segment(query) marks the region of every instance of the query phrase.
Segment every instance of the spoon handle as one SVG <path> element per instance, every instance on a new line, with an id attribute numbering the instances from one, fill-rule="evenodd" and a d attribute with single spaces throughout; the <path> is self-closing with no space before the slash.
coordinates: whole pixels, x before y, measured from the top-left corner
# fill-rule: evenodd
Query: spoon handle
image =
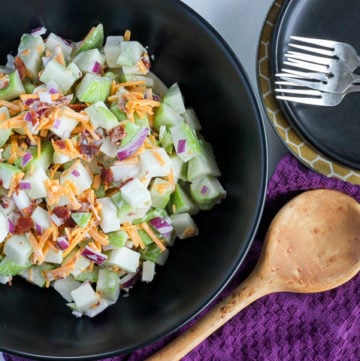
<path id="1" fill-rule="evenodd" d="M 190 328 L 185 332 L 156 353 L 149 357 L 146 361 L 178 361 L 215 331 L 223 325 L 248 305 L 265 295 L 272 293 L 271 283 L 267 278 L 266 273 L 260 272 L 255 269 L 244 282 L 238 286 L 224 299 L 212 308 L 204 317 L 199 320 Z"/>

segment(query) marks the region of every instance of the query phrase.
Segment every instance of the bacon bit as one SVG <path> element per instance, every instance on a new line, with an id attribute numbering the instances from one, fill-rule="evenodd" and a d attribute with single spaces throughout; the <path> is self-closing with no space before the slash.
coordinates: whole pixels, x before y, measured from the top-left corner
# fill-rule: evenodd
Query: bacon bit
<path id="1" fill-rule="evenodd" d="M 112 183 L 113 179 L 113 174 L 112 170 L 104 167 L 101 170 L 101 172 L 100 177 L 103 182 L 106 185 L 104 186 L 108 186 Z"/>
<path id="2" fill-rule="evenodd" d="M 76 112 L 79 112 L 85 109 L 89 105 L 82 103 L 71 103 L 67 106 Z"/>
<path id="3" fill-rule="evenodd" d="M 66 147 L 66 145 L 64 141 L 62 140 L 59 140 L 52 142 L 58 147 L 61 149 L 65 149 Z"/>
<path id="4" fill-rule="evenodd" d="M 127 29 L 124 34 L 124 37 L 123 37 L 125 41 L 129 41 L 131 37 L 131 31 Z"/>
<path id="5" fill-rule="evenodd" d="M 14 228 L 14 234 L 23 234 L 28 231 L 32 228 L 34 227 L 34 222 L 31 217 L 27 216 L 20 216 L 17 220 L 17 221 Z"/>
<path id="6" fill-rule="evenodd" d="M 84 142 L 80 141 L 79 148 L 81 154 L 86 156 L 89 160 L 93 159 L 99 150 L 100 147 L 97 145 L 93 144 L 89 144 L 86 142 Z"/>
<path id="7" fill-rule="evenodd" d="M 24 63 L 20 57 L 16 56 L 14 60 L 14 65 L 18 72 L 21 79 L 22 80 L 24 80 L 26 78 L 28 71 L 27 73 L 27 69 Z M 30 49 L 27 50 L 31 51 Z"/>
<path id="8" fill-rule="evenodd" d="M 134 244 L 135 247 L 139 247 L 143 249 L 145 248 L 145 246 L 140 236 L 137 231 L 137 227 L 136 226 L 129 223 L 124 223 L 122 226 L 122 227 L 126 232 Z"/>
<path id="9" fill-rule="evenodd" d="M 110 142 L 117 146 L 118 146 L 121 144 L 121 140 L 125 138 L 127 134 L 126 135 L 125 127 L 122 125 L 120 125 L 110 130 L 109 135 Z"/>
<path id="10" fill-rule="evenodd" d="M 164 251 L 166 248 L 163 243 L 155 234 L 152 230 L 147 223 L 144 223 L 140 224 L 140 226 L 148 235 L 159 248 L 162 251 Z"/>
<path id="11" fill-rule="evenodd" d="M 71 211 L 65 206 L 57 206 L 53 209 L 53 213 L 59 218 L 64 219 L 68 219 L 71 215 Z"/>

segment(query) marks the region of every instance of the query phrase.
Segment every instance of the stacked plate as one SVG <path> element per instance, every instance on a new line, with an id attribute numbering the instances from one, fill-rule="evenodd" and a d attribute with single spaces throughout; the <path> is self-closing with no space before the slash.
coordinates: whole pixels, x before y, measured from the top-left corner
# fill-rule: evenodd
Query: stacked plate
<path id="1" fill-rule="evenodd" d="M 290 36 L 293 35 L 335 40 L 352 44 L 360 52 L 360 37 L 356 29 L 360 29 L 360 3 L 349 0 L 338 1 L 334 0 L 311 1 L 305 0 L 276 1 L 270 12 L 268 19 L 264 27 L 259 52 L 259 83 L 267 113 L 275 128 L 284 141 L 298 158 L 322 173 L 359 183 L 358 171 L 360 170 L 360 94 L 355 93 L 347 96 L 337 107 L 323 107 L 283 101 L 274 101 L 274 91 L 268 92 L 268 85 L 273 91 L 273 74 L 280 71 L 283 66 L 284 54 L 289 51 Z M 299 139 L 299 143 L 294 147 L 294 140 L 289 134 L 290 129 Z M 322 159 L 320 170 L 314 159 Z M 329 167 L 324 167 L 324 162 L 328 163 Z M 306 146 L 302 150 L 301 142 Z M 305 148 L 311 149 L 310 154 Z"/>

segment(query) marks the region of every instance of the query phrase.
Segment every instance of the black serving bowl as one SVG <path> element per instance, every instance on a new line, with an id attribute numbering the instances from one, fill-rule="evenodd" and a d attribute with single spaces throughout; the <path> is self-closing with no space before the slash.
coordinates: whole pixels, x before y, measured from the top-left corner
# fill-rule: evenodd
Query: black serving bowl
<path id="1" fill-rule="evenodd" d="M 211 211 L 200 213 L 194 217 L 201 231 L 198 237 L 177 241 L 165 266 L 159 269 L 154 281 L 149 284 L 137 284 L 127 298 L 121 297 L 118 303 L 93 319 L 84 318 L 78 319 L 72 316 L 63 299 L 53 290 L 39 288 L 17 278 L 13 280 L 13 286 L 0 286 L 0 349 L 18 355 L 47 360 L 58 359 L 80 360 L 97 359 L 138 349 L 178 329 L 202 310 L 226 285 L 244 259 L 257 229 L 265 197 L 267 166 L 266 145 L 263 124 L 255 97 L 245 73 L 235 56 L 218 34 L 200 17 L 179 1 L 171 0 L 85 0 L 16 0 L 6 2 L 0 13 L 0 34 L 1 62 L 4 63 L 8 52 L 15 52 L 21 35 L 40 25 L 68 39 L 81 40 L 93 24 L 103 23 L 106 34 L 121 34 L 127 29 L 132 30 L 132 38 L 148 46 L 150 53 L 155 55 L 152 69 L 168 86 L 177 81 L 184 94 L 186 104 L 193 107 L 201 121 L 205 138 L 212 143 L 222 173 L 221 180 L 228 197 Z"/>

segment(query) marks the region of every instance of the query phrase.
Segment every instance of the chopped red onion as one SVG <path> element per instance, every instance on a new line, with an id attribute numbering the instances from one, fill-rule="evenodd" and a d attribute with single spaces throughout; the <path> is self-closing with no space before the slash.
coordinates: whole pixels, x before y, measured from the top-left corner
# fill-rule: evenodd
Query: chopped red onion
<path id="1" fill-rule="evenodd" d="M 160 101 L 161 100 L 160 96 L 159 96 L 155 94 L 153 94 L 153 100 L 156 101 Z"/>
<path id="2" fill-rule="evenodd" d="M 61 122 L 60 119 L 57 118 L 57 120 L 56 118 L 53 124 L 53 128 L 58 129 L 60 125 Z"/>
<path id="3" fill-rule="evenodd" d="M 172 225 L 169 223 L 168 223 L 166 219 L 161 217 L 156 217 L 152 219 L 148 222 L 161 234 L 164 235 L 168 235 L 173 229 Z"/>
<path id="4" fill-rule="evenodd" d="M 9 219 L 8 220 L 8 229 L 11 234 L 14 234 L 15 232 L 15 226 L 13 222 Z"/>
<path id="5" fill-rule="evenodd" d="M 186 146 L 186 139 L 180 139 L 179 141 L 178 139 L 177 149 L 177 153 L 180 153 L 178 154 L 185 152 Z"/>
<path id="6" fill-rule="evenodd" d="M 200 192 L 202 195 L 206 195 L 208 193 L 209 189 L 206 185 L 203 185 L 200 191 Z"/>
<path id="7" fill-rule="evenodd" d="M 70 173 L 76 177 L 79 177 L 81 175 L 79 171 L 75 169 Z"/>
<path id="8" fill-rule="evenodd" d="M 67 249 L 69 246 L 69 242 L 67 237 L 65 236 L 61 236 L 57 238 L 57 245 L 63 250 Z"/>
<path id="9" fill-rule="evenodd" d="M 29 98 L 30 99 L 26 99 L 24 103 L 24 105 L 29 106 L 33 104 L 36 100 L 35 99 Z"/>
<path id="10" fill-rule="evenodd" d="M 26 152 L 22 158 L 22 167 L 23 167 L 31 161 L 32 159 L 33 158 L 31 153 L 29 152 L 27 152 L 27 154 Z"/>
<path id="11" fill-rule="evenodd" d="M 37 233 L 38 234 L 42 234 L 42 229 L 41 225 L 40 225 L 36 223 L 35 225 L 35 229 Z"/>
<path id="12" fill-rule="evenodd" d="M 123 288 L 128 288 L 134 285 L 140 278 L 140 272 L 136 272 L 138 273 L 128 273 L 127 275 L 120 279 L 120 284 L 121 284 Z"/>
<path id="13" fill-rule="evenodd" d="M 47 90 L 50 94 L 55 94 L 59 93 L 59 91 L 56 84 L 54 82 L 50 82 L 46 84 Z"/>
<path id="14" fill-rule="evenodd" d="M 147 127 L 143 127 L 133 139 L 127 144 L 123 147 L 118 150 L 117 154 L 118 158 L 120 161 L 125 159 L 137 151 L 140 146 L 144 143 L 144 141 L 148 134 L 149 130 Z"/>
<path id="15" fill-rule="evenodd" d="M 104 263 L 106 261 L 107 257 L 105 254 L 99 252 L 88 246 L 86 246 L 82 252 L 81 254 L 88 259 L 94 262 L 95 264 L 100 265 Z"/>
<path id="16" fill-rule="evenodd" d="M 33 121 L 33 117 L 32 112 L 29 111 L 25 113 L 24 120 L 32 123 Z"/>
<path id="17" fill-rule="evenodd" d="M 31 183 L 30 181 L 20 181 L 19 184 L 19 188 L 22 190 L 30 190 L 32 188 Z"/>
<path id="18" fill-rule="evenodd" d="M 43 26 L 35 28 L 31 31 L 31 35 L 36 36 L 40 36 L 46 33 L 47 31 L 47 29 Z"/>
<path id="19" fill-rule="evenodd" d="M 95 73 L 99 74 L 101 70 L 101 64 L 99 62 L 95 61 L 94 66 L 93 64 L 92 72 Z"/>

